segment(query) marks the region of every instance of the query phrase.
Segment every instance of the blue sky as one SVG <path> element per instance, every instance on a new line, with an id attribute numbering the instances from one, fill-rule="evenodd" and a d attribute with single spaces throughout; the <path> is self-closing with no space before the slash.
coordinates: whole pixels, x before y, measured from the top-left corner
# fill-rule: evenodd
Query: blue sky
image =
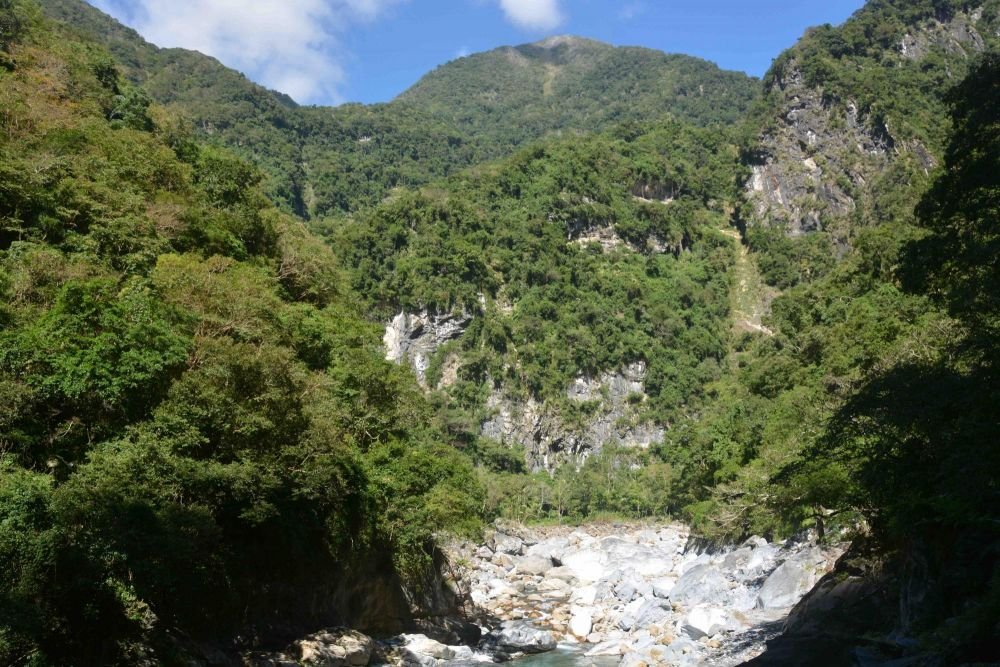
<path id="1" fill-rule="evenodd" d="M 302 103 L 331 104 L 353 101 L 369 103 L 390 100 L 435 67 L 460 56 L 505 45 L 534 41 L 556 33 L 580 35 L 619 45 L 635 45 L 700 56 L 726 67 L 762 76 L 775 56 L 795 41 L 809 25 L 840 23 L 865 3 L 861 0 L 592 0 L 89 0 L 159 45 L 192 48 L 214 56 L 260 83 L 287 93 Z"/>

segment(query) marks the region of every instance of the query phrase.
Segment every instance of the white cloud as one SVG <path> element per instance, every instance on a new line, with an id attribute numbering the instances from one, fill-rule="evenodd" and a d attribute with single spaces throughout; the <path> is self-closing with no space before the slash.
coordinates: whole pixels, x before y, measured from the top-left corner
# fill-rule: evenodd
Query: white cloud
<path id="1" fill-rule="evenodd" d="M 645 3 L 637 0 L 637 1 L 625 3 L 619 12 L 619 18 L 626 21 L 631 20 L 644 13 L 647 8 Z"/>
<path id="2" fill-rule="evenodd" d="M 299 102 L 342 102 L 339 91 L 346 77 L 341 63 L 347 56 L 338 37 L 355 23 L 374 20 L 386 8 L 403 0 L 144 0 L 92 0 L 96 5 L 128 22 L 148 40 L 160 46 L 193 49 L 217 58 L 226 65 L 241 70 L 256 81 L 290 95 Z"/>
<path id="3" fill-rule="evenodd" d="M 500 5 L 508 19 L 518 26 L 532 30 L 549 30 L 557 27 L 563 22 L 564 17 L 560 7 L 559 0 L 500 0 Z"/>

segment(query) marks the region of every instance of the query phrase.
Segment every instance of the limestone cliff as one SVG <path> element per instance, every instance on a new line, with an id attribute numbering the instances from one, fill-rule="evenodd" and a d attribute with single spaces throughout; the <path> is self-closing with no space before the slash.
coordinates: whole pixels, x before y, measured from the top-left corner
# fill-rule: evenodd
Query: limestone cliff
<path id="1" fill-rule="evenodd" d="M 511 388 L 495 383 L 486 403 L 478 434 L 505 444 L 523 446 L 530 468 L 551 470 L 564 462 L 578 464 L 606 445 L 647 448 L 663 439 L 666 430 L 643 416 L 643 405 L 647 398 L 644 385 L 646 368 L 644 363 L 636 362 L 616 371 L 607 371 L 596 377 L 580 376 L 566 388 L 566 403 L 558 406 L 520 395 Z M 437 313 L 425 310 L 411 314 L 402 312 L 386 325 L 384 340 L 387 360 L 410 365 L 425 390 L 445 389 L 454 382 L 463 360 L 457 351 L 441 350 L 444 345 L 461 337 L 472 320 L 469 314 Z M 430 379 L 428 372 L 432 361 L 438 353 L 445 356 L 440 373 Z"/>
<path id="2" fill-rule="evenodd" d="M 744 187 L 749 210 L 748 223 L 782 227 L 792 236 L 819 230 L 831 231 L 844 240 L 850 223 L 872 204 L 873 189 L 888 167 L 905 157 L 926 173 L 938 165 L 935 150 L 920 132 L 899 130 L 908 120 L 891 107 L 883 110 L 878 100 L 862 99 L 866 91 L 836 86 L 813 73 L 811 83 L 806 73 L 810 52 L 800 46 L 780 57 L 767 78 L 766 96 L 772 103 L 755 146 L 746 160 L 751 173 Z M 896 46 L 881 55 L 880 67 L 887 65 L 884 86 L 909 85 L 921 75 L 910 75 L 915 64 L 917 72 L 945 62 L 944 75 L 956 79 L 966 60 L 985 49 L 989 39 L 995 36 L 981 9 L 931 19 L 908 27 Z M 848 55 L 837 55 L 836 62 L 862 79 L 871 62 Z"/>
<path id="3" fill-rule="evenodd" d="M 640 361 L 618 371 L 602 373 L 598 378 L 579 377 L 567 388 L 566 399 L 580 409 L 573 419 L 568 418 L 567 412 L 550 405 L 543 405 L 530 398 L 524 402 L 505 395 L 501 390 L 494 390 L 488 402 L 489 418 L 481 424 L 481 435 L 504 443 L 522 445 L 526 451 L 529 467 L 550 470 L 565 462 L 579 463 L 606 445 L 646 448 L 662 440 L 665 429 L 642 416 L 642 404 L 647 398 L 644 385 L 646 367 Z"/>

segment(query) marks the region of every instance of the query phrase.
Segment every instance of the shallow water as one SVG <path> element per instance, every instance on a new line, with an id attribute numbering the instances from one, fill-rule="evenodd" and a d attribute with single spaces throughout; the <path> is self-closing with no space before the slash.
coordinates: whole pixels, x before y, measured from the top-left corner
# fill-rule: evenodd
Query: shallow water
<path id="1" fill-rule="evenodd" d="M 585 657 L 583 649 L 569 646 L 559 646 L 556 650 L 540 654 L 527 656 L 509 663 L 513 667 L 587 667 L 592 665 L 596 667 L 616 667 L 621 659 L 617 656 Z"/>

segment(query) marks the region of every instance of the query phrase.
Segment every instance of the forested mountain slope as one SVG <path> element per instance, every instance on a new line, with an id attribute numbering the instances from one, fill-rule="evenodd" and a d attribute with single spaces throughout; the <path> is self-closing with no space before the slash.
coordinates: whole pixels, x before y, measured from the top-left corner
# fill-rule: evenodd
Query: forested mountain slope
<path id="1" fill-rule="evenodd" d="M 667 115 L 702 126 L 737 122 L 758 95 L 759 83 L 741 73 L 723 71 L 713 64 L 697 58 L 636 47 L 614 47 L 597 41 L 571 36 L 557 36 L 532 44 L 503 48 L 458 59 L 428 74 L 398 98 L 430 112 L 451 125 L 492 138 L 501 146 L 516 146 L 556 131 L 594 132 L 624 122 L 646 121 Z"/>
<path id="2" fill-rule="evenodd" d="M 779 56 L 765 78 L 765 96 L 752 117 L 751 128 L 760 132 L 748 148 L 753 175 L 747 185 L 747 220 L 785 228 L 792 235 L 825 229 L 840 243 L 849 243 L 853 230 L 907 215 L 927 183 L 930 172 L 938 165 L 950 132 L 944 94 L 965 76 L 972 58 L 997 42 L 1000 31 L 996 2 L 939 2 L 879 0 L 870 3 L 842 26 L 813 27 L 795 46 Z"/>
<path id="3" fill-rule="evenodd" d="M 814 29 L 777 61 L 766 79 L 765 101 L 750 118 L 745 155 L 751 173 L 741 214 L 752 253 L 767 283 L 782 290 L 764 323 L 774 335 L 748 336 L 737 343 L 736 368 L 707 390 L 715 399 L 667 432 L 662 453 L 680 479 L 688 512 L 706 534 L 731 537 L 808 526 L 821 532 L 861 526 L 855 549 L 832 580 L 805 602 L 787 643 L 764 664 L 796 664 L 804 653 L 827 656 L 828 664 L 845 664 L 856 658 L 850 652 L 865 642 L 844 643 L 843 636 L 893 637 L 856 650 L 888 658 L 921 651 L 944 654 L 946 664 L 995 658 L 996 448 L 988 443 L 998 437 L 994 305 L 965 276 L 987 289 L 996 279 L 997 2 L 871 2 L 843 26 Z"/>
<path id="4" fill-rule="evenodd" d="M 0 563 L 0 661 L 18 664 L 181 662 L 219 648 L 231 654 L 338 621 L 364 626 L 408 620 L 400 581 L 414 594 L 441 534 L 474 534 L 487 517 L 573 521 L 604 515 L 681 517 L 707 542 L 795 535 L 854 540 L 852 552 L 800 607 L 762 665 L 917 659 L 952 664 L 996 661 L 998 602 L 998 217 L 1000 213 L 1000 1 L 873 0 L 842 26 L 815 28 L 776 61 L 756 95 L 751 80 L 691 59 L 563 37 L 474 56 L 443 66 L 390 105 L 301 108 L 197 53 L 156 49 L 81 1 L 41 0 L 50 20 L 33 0 L 0 0 Z M 753 304 L 754 327 L 739 326 L 741 302 Z"/>
<path id="5" fill-rule="evenodd" d="M 164 110 L 122 78 L 109 54 L 43 18 L 34 2 L 3 0 L 0 11 L 0 396 L 0 663 L 15 665 L 184 664 L 207 651 L 246 649 L 261 641 L 288 641 L 286 632 L 340 622 L 377 626 L 400 624 L 410 611 L 398 577 L 419 580 L 432 558 L 431 533 L 440 530 L 476 531 L 482 494 L 470 465 L 423 416 L 429 411 L 410 374 L 383 360 L 379 329 L 365 321 L 332 253 L 297 220 L 276 210 L 261 193 L 255 168 L 222 150 L 200 145 Z"/>
<path id="6" fill-rule="evenodd" d="M 453 427 L 475 443 L 518 445 L 533 469 L 553 469 L 565 462 L 580 463 L 607 443 L 645 447 L 661 438 L 663 428 L 701 395 L 703 384 L 719 376 L 727 348 L 732 241 L 722 234 L 738 194 L 738 150 L 724 132 L 694 128 L 677 122 L 663 122 L 652 131 L 614 133 L 554 142 L 525 150 L 498 164 L 466 172 L 416 194 L 397 197 L 370 212 L 331 227 L 333 246 L 352 268 L 353 287 L 368 301 L 370 313 L 391 322 L 386 335 L 390 356 L 413 364 L 425 385 L 445 406 Z"/>
<path id="7" fill-rule="evenodd" d="M 599 131 L 619 122 L 669 115 L 699 124 L 735 121 L 758 94 L 758 82 L 743 74 L 723 71 L 708 62 L 685 56 L 671 56 L 647 49 L 618 49 L 596 42 L 572 38 L 478 55 L 445 64 L 393 103 L 367 106 L 351 104 L 335 108 L 298 108 L 287 97 L 264 89 L 202 54 L 178 49 L 159 49 L 81 0 L 42 0 L 46 13 L 106 46 L 121 61 L 130 80 L 143 86 L 154 99 L 188 118 L 206 141 L 227 147 L 259 165 L 269 176 L 265 190 L 283 207 L 303 217 L 320 217 L 378 203 L 395 187 L 421 185 L 469 166 L 505 156 L 525 143 L 558 131 Z"/>

